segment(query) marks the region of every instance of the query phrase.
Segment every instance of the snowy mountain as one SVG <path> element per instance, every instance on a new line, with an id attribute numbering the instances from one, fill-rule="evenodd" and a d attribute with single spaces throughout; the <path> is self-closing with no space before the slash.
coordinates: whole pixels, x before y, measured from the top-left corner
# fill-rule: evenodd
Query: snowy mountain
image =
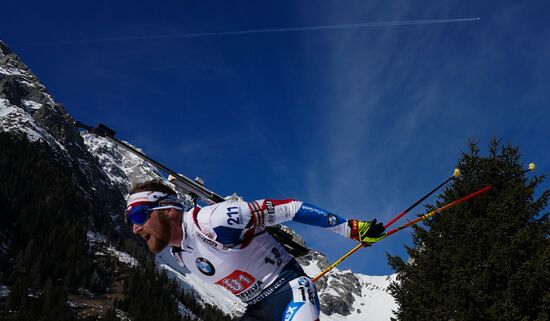
<path id="1" fill-rule="evenodd" d="M 120 214 L 124 208 L 124 196 L 128 193 L 129 184 L 161 176 L 156 169 L 139 158 L 105 139 L 88 133 L 82 133 L 73 125 L 74 121 L 61 105 L 55 102 L 45 87 L 30 70 L 7 46 L 0 41 L 0 134 L 8 134 L 18 140 L 43 144 L 49 147 L 49 151 L 62 166 L 77 190 L 91 200 L 98 200 L 121 237 L 130 234 L 129 228 L 124 223 Z M 317 283 L 321 302 L 322 320 L 340 321 L 345 320 L 389 320 L 396 305 L 387 290 L 389 283 L 396 280 L 396 276 L 371 276 L 335 269 Z M 184 268 L 179 267 L 166 251 L 156 256 L 157 266 L 165 271 L 184 289 L 195 296 L 199 302 L 217 307 L 232 317 L 237 317 L 243 313 L 245 306 L 222 288 L 205 283 L 192 275 Z M 87 240 L 93 248 L 94 260 L 100 257 L 112 257 L 129 268 L 139 268 L 138 261 L 114 246 L 122 240 L 111 239 L 97 231 L 87 231 Z M 299 259 L 307 274 L 313 277 L 328 266 L 327 258 L 316 250 Z M 12 242 L 9 231 L 0 229 L 0 256 L 7 255 Z M 181 303 L 178 308 L 181 315 L 196 320 L 201 320 Z M 9 296 L 10 289 L 0 283 L 0 300 Z M 125 318 L 122 311 L 116 310 L 120 320 Z"/>
<path id="2" fill-rule="evenodd" d="M 111 141 L 93 134 L 86 132 L 81 132 L 86 147 L 91 154 L 95 156 L 103 169 L 109 178 L 112 184 L 125 194 L 127 194 L 132 182 L 139 182 L 161 177 L 161 175 L 155 167 L 145 162 L 137 156 L 120 147 Z M 137 150 L 141 151 L 138 147 Z"/>
<path id="3" fill-rule="evenodd" d="M 55 102 L 45 87 L 30 70 L 4 43 L 0 41 L 0 133 L 8 133 L 12 136 L 32 142 L 46 143 L 58 161 L 62 162 L 77 187 L 83 193 L 92 198 L 104 199 L 110 215 L 114 218 L 119 217 L 121 192 L 112 183 L 94 157 L 88 152 L 77 128 L 73 125 L 74 121 L 66 111 L 62 105 Z"/>

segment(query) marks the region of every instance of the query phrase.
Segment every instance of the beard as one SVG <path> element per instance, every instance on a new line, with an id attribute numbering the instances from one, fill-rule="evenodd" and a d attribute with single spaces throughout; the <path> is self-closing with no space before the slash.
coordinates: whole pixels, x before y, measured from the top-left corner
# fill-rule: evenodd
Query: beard
<path id="1" fill-rule="evenodd" d="M 168 219 L 165 215 L 158 215 L 158 220 L 154 230 L 149 230 L 150 236 L 149 241 L 148 239 L 147 244 L 151 253 L 156 254 L 160 252 L 169 245 L 170 237 L 170 223 Z"/>

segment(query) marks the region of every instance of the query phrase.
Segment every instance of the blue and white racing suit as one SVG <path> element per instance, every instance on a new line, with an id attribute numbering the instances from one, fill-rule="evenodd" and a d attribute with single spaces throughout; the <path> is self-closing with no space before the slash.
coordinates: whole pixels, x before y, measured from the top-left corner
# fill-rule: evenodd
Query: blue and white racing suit
<path id="1" fill-rule="evenodd" d="M 318 226 L 346 237 L 350 237 L 350 227 L 346 219 L 304 202 L 293 200 L 269 200 L 265 199 L 248 203 L 240 200 L 231 200 L 203 207 L 195 207 L 184 214 L 182 225 L 184 236 L 180 248 L 172 247 L 172 254 L 180 265 L 185 266 L 192 272 L 208 283 L 216 284 L 223 287 L 248 304 L 248 308 L 242 320 L 313 321 L 319 319 L 319 303 L 314 284 L 284 247 L 268 233 L 261 233 L 266 226 L 292 221 Z"/>

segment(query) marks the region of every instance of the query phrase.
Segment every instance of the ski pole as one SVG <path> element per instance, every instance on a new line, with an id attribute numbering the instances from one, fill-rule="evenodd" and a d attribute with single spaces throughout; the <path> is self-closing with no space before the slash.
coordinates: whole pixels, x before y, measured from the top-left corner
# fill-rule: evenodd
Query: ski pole
<path id="1" fill-rule="evenodd" d="M 430 212 L 420 217 L 397 228 L 393 229 L 386 233 L 386 237 L 396 233 L 399 231 L 404 229 L 419 222 L 423 221 L 434 215 L 463 202 L 487 192 L 496 187 L 499 187 L 508 182 L 530 171 L 534 171 L 536 167 L 534 163 L 530 163 L 527 169 L 517 174 L 503 180 L 495 184 L 487 186 L 462 198 L 437 209 Z M 313 277 L 313 282 L 315 282 L 327 273 L 360 248 L 363 247 L 363 244 L 358 244 L 355 248 L 350 251 L 314 278 Z"/>
<path id="2" fill-rule="evenodd" d="M 435 192 L 451 180 L 453 180 L 457 178 L 460 174 L 460 169 L 456 168 L 453 173 L 453 175 L 446 180 L 435 188 L 412 205 L 401 213 L 399 214 L 387 223 L 385 224 L 384 228 L 388 228 L 390 226 L 396 221 L 418 205 Z"/>
<path id="3" fill-rule="evenodd" d="M 455 169 L 452 176 L 448 178 L 442 183 L 436 187 L 402 212 L 397 215 L 391 220 L 385 224 L 384 228 L 387 228 L 400 218 L 406 214 L 431 195 L 439 189 L 450 181 L 456 179 L 460 174 L 459 169 Z M 318 275 L 311 280 L 315 282 L 342 262 L 343 261 L 352 254 L 364 246 L 362 243 L 360 243 L 335 262 L 328 267 L 324 270 Z"/>
<path id="4" fill-rule="evenodd" d="M 501 186 L 509 181 L 518 177 L 530 171 L 535 170 L 535 163 L 530 163 L 528 168 L 520 173 L 512 176 L 502 181 L 492 185 L 487 186 L 460 199 L 448 204 L 443 206 L 428 213 L 419 217 L 414 220 L 407 223 L 391 230 L 386 233 L 386 237 L 396 233 L 399 231 L 404 229 L 419 222 L 423 221 L 449 208 L 485 193 L 493 189 L 493 188 Z"/>

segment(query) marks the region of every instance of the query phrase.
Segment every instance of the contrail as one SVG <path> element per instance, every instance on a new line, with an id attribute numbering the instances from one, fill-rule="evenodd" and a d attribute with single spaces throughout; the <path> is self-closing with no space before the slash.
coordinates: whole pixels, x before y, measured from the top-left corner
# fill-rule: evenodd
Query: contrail
<path id="1" fill-rule="evenodd" d="M 465 22 L 477 21 L 481 18 L 458 18 L 456 19 L 440 19 L 418 20 L 391 21 L 381 22 L 370 22 L 350 24 L 344 24 L 298 27 L 258 29 L 227 31 L 176 34 L 164 34 L 137 36 L 116 37 L 89 39 L 74 40 L 46 41 L 20 43 L 12 44 L 15 46 L 39 46 L 96 43 L 142 40 L 153 40 L 166 39 L 189 38 L 214 37 L 240 35 L 245 35 L 267 33 L 297 32 L 304 31 L 348 29 L 384 27 L 435 24 L 439 24 Z"/>

